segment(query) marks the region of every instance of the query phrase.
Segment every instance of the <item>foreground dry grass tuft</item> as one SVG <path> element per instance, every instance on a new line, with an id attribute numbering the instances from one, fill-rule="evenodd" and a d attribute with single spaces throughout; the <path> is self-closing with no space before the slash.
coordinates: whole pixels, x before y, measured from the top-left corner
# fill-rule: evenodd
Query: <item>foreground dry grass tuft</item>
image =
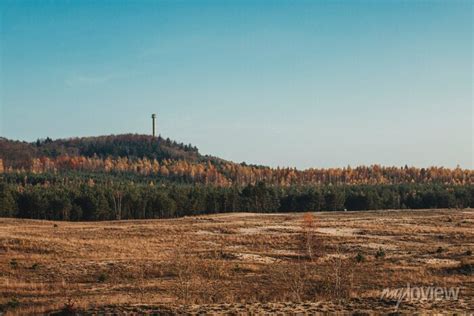
<path id="1" fill-rule="evenodd" d="M 87 311 L 93 313 L 217 313 L 328 312 L 344 311 L 351 312 L 393 312 L 396 302 L 379 299 L 383 288 L 399 288 L 407 285 L 426 286 L 460 287 L 459 300 L 403 302 L 398 311 L 469 311 L 474 309 L 474 284 L 472 275 L 474 239 L 474 210 L 427 210 L 418 211 L 340 212 L 305 214 L 264 214 L 236 213 L 166 220 L 155 220 L 77 223 L 8 219 L 0 219 L 0 313 L 15 314 L 43 313 L 47 311 Z"/>

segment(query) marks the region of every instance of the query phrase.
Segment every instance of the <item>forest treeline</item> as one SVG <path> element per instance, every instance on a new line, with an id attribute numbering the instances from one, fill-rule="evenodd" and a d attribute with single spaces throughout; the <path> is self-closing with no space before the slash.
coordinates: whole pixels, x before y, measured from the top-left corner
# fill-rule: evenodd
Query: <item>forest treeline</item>
<path id="1" fill-rule="evenodd" d="M 141 183 L 130 181 L 110 181 L 96 182 L 86 178 L 81 181 L 68 179 L 54 182 L 10 178 L 7 182 L 4 178 L 0 183 L 0 217 L 14 217 L 59 220 L 97 220 L 163 218 L 224 212 L 291 212 L 386 209 L 461 208 L 474 206 L 474 185 L 414 184 L 382 185 L 350 185 L 292 186 L 284 187 L 267 185 L 262 181 L 254 185 L 225 187 L 198 185 L 161 185 Z"/>
<path id="2" fill-rule="evenodd" d="M 162 218 L 220 212 L 274 212 L 309 211 L 362 210 L 381 209 L 462 208 L 474 206 L 474 171 L 460 168 L 450 169 L 438 167 L 431 168 L 367 166 L 320 169 L 273 168 L 226 161 L 215 157 L 201 155 L 196 147 L 161 138 L 154 138 L 144 135 L 120 135 L 56 140 L 46 139 L 31 143 L 0 139 L 0 216 L 63 220 L 100 220 L 142 218 Z"/>

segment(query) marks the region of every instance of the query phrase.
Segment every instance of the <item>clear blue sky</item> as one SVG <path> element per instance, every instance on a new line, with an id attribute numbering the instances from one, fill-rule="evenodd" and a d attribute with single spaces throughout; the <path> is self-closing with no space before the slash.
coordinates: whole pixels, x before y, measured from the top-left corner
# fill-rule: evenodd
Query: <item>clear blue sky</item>
<path id="1" fill-rule="evenodd" d="M 198 146 L 202 153 L 215 155 L 229 160 L 275 166 L 328 167 L 379 163 L 385 165 L 443 166 L 473 168 L 473 50 L 473 1 L 225 1 L 17 1 L 1 0 L 0 4 L 1 16 L 1 79 L 0 136 L 24 140 L 124 133 L 151 133 L 150 113 L 157 113 L 159 131 L 162 136 Z"/>

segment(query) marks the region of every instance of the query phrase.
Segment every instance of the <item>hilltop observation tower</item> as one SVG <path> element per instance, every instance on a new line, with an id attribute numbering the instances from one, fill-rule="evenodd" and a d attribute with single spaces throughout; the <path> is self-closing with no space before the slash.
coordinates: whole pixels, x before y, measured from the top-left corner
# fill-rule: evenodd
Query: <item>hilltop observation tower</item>
<path id="1" fill-rule="evenodd" d="M 156 137 L 156 114 L 152 114 L 151 116 L 152 120 L 152 136 L 155 137 Z"/>

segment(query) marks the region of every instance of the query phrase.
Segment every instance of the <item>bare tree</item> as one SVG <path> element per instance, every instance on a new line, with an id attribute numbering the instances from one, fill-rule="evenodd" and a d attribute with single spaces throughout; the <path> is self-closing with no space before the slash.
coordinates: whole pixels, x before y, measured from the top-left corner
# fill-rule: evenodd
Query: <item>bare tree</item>
<path id="1" fill-rule="evenodd" d="M 116 220 L 121 220 L 122 216 L 122 206 L 123 192 L 119 190 L 113 191 L 112 198 L 114 206 L 114 211 L 116 218 Z"/>

